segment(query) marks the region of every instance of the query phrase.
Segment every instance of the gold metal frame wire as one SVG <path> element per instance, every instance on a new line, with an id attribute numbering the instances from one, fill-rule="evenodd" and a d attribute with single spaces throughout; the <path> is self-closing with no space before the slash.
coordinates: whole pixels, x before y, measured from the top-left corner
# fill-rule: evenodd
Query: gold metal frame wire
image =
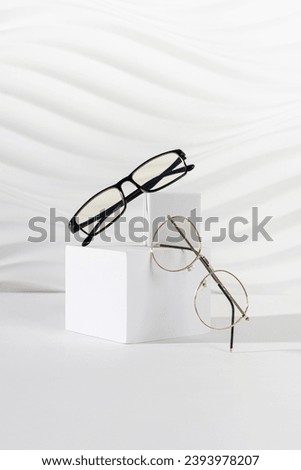
<path id="1" fill-rule="evenodd" d="M 209 328 L 216 330 L 226 330 L 234 326 L 235 325 L 245 317 L 242 315 L 235 321 L 228 326 L 224 327 L 214 327 L 206 323 L 202 318 L 199 313 L 197 305 L 197 299 L 199 292 L 202 288 L 206 287 L 206 280 L 211 276 L 212 278 L 212 273 L 208 273 L 203 279 L 198 286 L 195 292 L 194 297 L 194 307 L 197 315 L 200 320 L 203 324 Z M 229 271 L 220 269 L 218 270 L 214 270 L 213 273 L 222 272 L 226 273 L 233 277 L 240 285 L 241 286 L 246 297 L 246 306 L 244 310 L 245 315 L 249 307 L 249 301 L 248 294 L 245 288 L 245 287 L 238 277 Z"/>
<path id="2" fill-rule="evenodd" d="M 202 239 L 196 227 L 188 218 L 180 216 L 167 216 L 167 220 L 161 223 L 154 233 L 151 248 L 152 257 L 157 265 L 162 269 L 168 272 L 180 272 L 186 270 L 190 270 L 193 264 L 198 260 L 202 262 L 208 273 L 199 284 L 194 295 L 194 305 L 195 311 L 200 321 L 208 328 L 216 330 L 226 330 L 232 328 L 243 318 L 248 321 L 250 319 L 245 315 L 249 307 L 249 298 L 245 287 L 238 277 L 229 271 L 218 269 L 220 270 L 214 270 L 205 256 L 201 254 L 202 243 Z M 215 327 L 206 323 L 200 316 L 196 303 L 199 291 L 206 286 L 206 282 L 210 275 L 218 285 L 223 286 L 223 292 L 238 309 L 241 315 L 238 319 L 226 327 Z M 184 267 L 179 269 L 169 269 L 160 264 L 155 257 L 154 250 L 155 247 L 178 249 L 190 249 L 195 255 L 193 261 Z M 188 243 L 188 248 L 172 245 L 159 244 L 154 241 L 159 231 L 169 221 L 171 221 L 175 227 L 182 236 L 184 241 Z M 218 272 L 224 272 L 235 278 L 242 288 L 246 298 L 246 306 L 243 310 L 220 280 L 216 274 Z M 175 221 L 177 217 L 189 222 L 193 228 L 197 236 L 200 246 L 199 250 L 195 250 L 181 230 L 177 225 Z"/>
<path id="3" fill-rule="evenodd" d="M 151 253 L 154 260 L 157 265 L 162 269 L 168 272 L 179 272 L 187 270 L 189 270 L 192 266 L 199 258 L 201 254 L 202 244 L 202 239 L 196 227 L 188 218 L 180 216 L 174 216 L 172 217 L 168 216 L 167 220 L 166 220 L 159 225 L 155 232 L 153 236 L 151 248 Z M 162 227 L 168 223 L 170 219 L 174 219 L 177 217 L 181 217 L 181 219 L 188 221 L 194 229 L 198 239 L 197 241 L 198 241 L 200 245 L 199 250 L 195 250 L 195 257 L 192 262 L 185 266 L 185 267 L 178 269 L 168 269 L 163 266 L 159 263 L 155 257 L 153 249 L 155 247 L 160 247 L 160 246 L 164 248 L 162 245 L 154 243 L 153 242 Z M 177 248 L 177 246 L 176 246 L 172 248 Z"/>

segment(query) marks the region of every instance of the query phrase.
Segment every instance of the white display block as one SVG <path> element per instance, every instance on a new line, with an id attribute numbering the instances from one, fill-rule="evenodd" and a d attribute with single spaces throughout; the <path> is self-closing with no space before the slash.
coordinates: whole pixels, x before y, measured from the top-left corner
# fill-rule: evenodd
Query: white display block
<path id="1" fill-rule="evenodd" d="M 179 215 L 189 217 L 193 210 L 200 217 L 201 206 L 200 208 L 201 198 L 199 194 L 191 193 L 168 193 L 163 190 L 155 193 L 144 193 L 136 199 L 128 204 L 126 210 L 118 220 L 95 238 L 98 245 L 108 246 L 109 243 L 118 244 L 130 244 L 146 246 L 150 246 L 153 233 L 161 222 L 168 215 Z"/>
<path id="2" fill-rule="evenodd" d="M 135 246 L 93 247 L 67 246 L 66 251 L 66 329 L 77 332 L 123 343 L 132 343 L 187 336 L 208 332 L 207 328 L 200 322 L 194 310 L 193 300 L 195 290 L 205 273 L 201 262 L 196 262 L 193 270 L 174 273 L 162 270 L 153 261 L 149 247 Z M 203 315 L 209 315 L 210 307 L 210 292 L 203 293 Z M 204 248 L 204 255 L 209 255 Z"/>

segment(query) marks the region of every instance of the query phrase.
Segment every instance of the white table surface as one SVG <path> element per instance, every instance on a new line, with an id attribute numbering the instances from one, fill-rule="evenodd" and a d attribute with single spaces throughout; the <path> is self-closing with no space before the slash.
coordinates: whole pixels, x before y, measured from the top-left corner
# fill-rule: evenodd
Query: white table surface
<path id="1" fill-rule="evenodd" d="M 228 343 L 209 343 L 205 337 L 132 345 L 123 345 L 64 331 L 64 296 L 60 294 L 0 294 L 0 375 L 1 379 L 0 398 L 0 449 L 263 449 L 301 449 L 301 343 L 296 341 L 293 333 L 293 342 L 237 343 L 233 353 L 228 353 Z"/>

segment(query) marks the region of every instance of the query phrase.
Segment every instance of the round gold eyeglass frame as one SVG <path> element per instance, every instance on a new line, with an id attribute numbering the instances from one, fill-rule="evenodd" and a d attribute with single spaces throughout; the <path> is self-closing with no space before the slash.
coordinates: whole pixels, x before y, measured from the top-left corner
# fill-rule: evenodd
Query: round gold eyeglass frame
<path id="1" fill-rule="evenodd" d="M 249 318 L 245 316 L 249 306 L 249 301 L 247 292 L 243 284 L 238 277 L 229 271 L 220 269 L 218 270 L 214 270 L 206 275 L 202 280 L 198 286 L 195 292 L 194 297 L 194 307 L 197 315 L 200 320 L 203 324 L 209 328 L 217 330 L 226 330 L 231 328 L 244 318 L 249 321 Z M 217 280 L 222 284 L 224 289 L 226 289 L 223 283 L 219 279 L 216 273 L 225 273 L 229 275 L 235 279 L 241 287 L 246 299 L 246 305 L 244 309 L 242 309 L 244 312 L 244 316 L 240 310 L 241 315 L 233 322 L 229 325 L 225 327 L 214 327 L 205 322 L 199 313 L 197 305 L 197 301 L 198 295 L 202 288 L 205 288 L 207 285 L 207 281 L 211 276 L 217 283 Z M 229 295 L 232 301 L 232 295 L 228 292 Z"/>
<path id="2" fill-rule="evenodd" d="M 208 272 L 208 273 L 199 284 L 194 295 L 194 308 L 199 319 L 206 327 L 216 330 L 226 330 L 231 328 L 231 339 L 230 350 L 233 346 L 233 329 L 236 324 L 244 318 L 245 320 L 249 320 L 249 317 L 245 315 L 249 307 L 249 298 L 245 287 L 241 281 L 231 272 L 224 270 L 215 270 L 211 265 L 207 258 L 201 253 L 202 243 L 201 237 L 196 227 L 188 218 L 180 216 L 167 216 L 167 219 L 159 225 L 153 236 L 151 247 L 151 251 L 152 257 L 157 265 L 162 269 L 169 272 L 178 272 L 186 270 L 190 270 L 196 261 L 199 260 Z M 214 280 L 224 295 L 226 296 L 230 303 L 232 308 L 232 317 L 231 324 L 225 327 L 215 327 L 205 322 L 198 311 L 197 302 L 198 295 L 201 289 L 207 287 L 207 282 L 210 277 Z M 195 255 L 193 260 L 183 267 L 179 269 L 169 269 L 162 265 L 157 259 L 155 255 L 154 249 L 159 247 L 186 250 L 192 251 Z M 182 237 L 187 246 L 182 246 L 157 243 L 159 231 L 169 222 L 170 222 Z M 232 277 L 238 282 L 241 287 L 246 299 L 246 304 L 244 308 L 241 307 L 220 279 L 218 273 L 226 273 Z M 196 237 L 196 240 L 199 244 L 199 249 L 195 248 L 182 230 L 177 224 L 177 219 L 188 221 Z M 234 314 L 235 306 L 241 315 L 235 320 Z"/>

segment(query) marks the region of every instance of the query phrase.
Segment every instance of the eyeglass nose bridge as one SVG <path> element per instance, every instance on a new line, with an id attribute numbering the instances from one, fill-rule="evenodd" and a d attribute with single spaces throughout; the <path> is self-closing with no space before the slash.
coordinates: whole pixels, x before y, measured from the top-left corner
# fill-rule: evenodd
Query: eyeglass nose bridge
<path id="1" fill-rule="evenodd" d="M 137 183 L 128 176 L 129 177 L 124 178 L 118 182 L 115 186 L 119 191 L 123 194 L 124 198 L 128 197 L 132 194 L 135 193 L 136 196 L 136 191 L 139 191 L 139 193 L 143 193 L 143 191 Z M 133 185 L 134 187 L 134 192 L 132 187 L 132 192 L 129 190 L 127 195 L 123 187 L 126 184 Z"/>
<path id="2" fill-rule="evenodd" d="M 138 196 L 144 192 L 136 182 L 132 179 L 130 175 L 120 180 L 115 186 L 115 188 L 119 190 L 123 198 L 123 202 L 126 209 L 127 203 L 132 201 L 133 200 Z M 124 183 L 128 183 L 134 185 L 135 189 L 131 192 L 130 190 L 127 195 L 123 188 Z"/>
<path id="3" fill-rule="evenodd" d="M 115 183 L 115 187 L 119 189 L 120 191 L 124 193 L 122 187 L 124 183 L 130 183 L 134 185 L 137 189 L 141 189 L 139 185 L 131 178 L 131 175 L 128 175 L 128 176 L 122 179 L 116 184 Z"/>

